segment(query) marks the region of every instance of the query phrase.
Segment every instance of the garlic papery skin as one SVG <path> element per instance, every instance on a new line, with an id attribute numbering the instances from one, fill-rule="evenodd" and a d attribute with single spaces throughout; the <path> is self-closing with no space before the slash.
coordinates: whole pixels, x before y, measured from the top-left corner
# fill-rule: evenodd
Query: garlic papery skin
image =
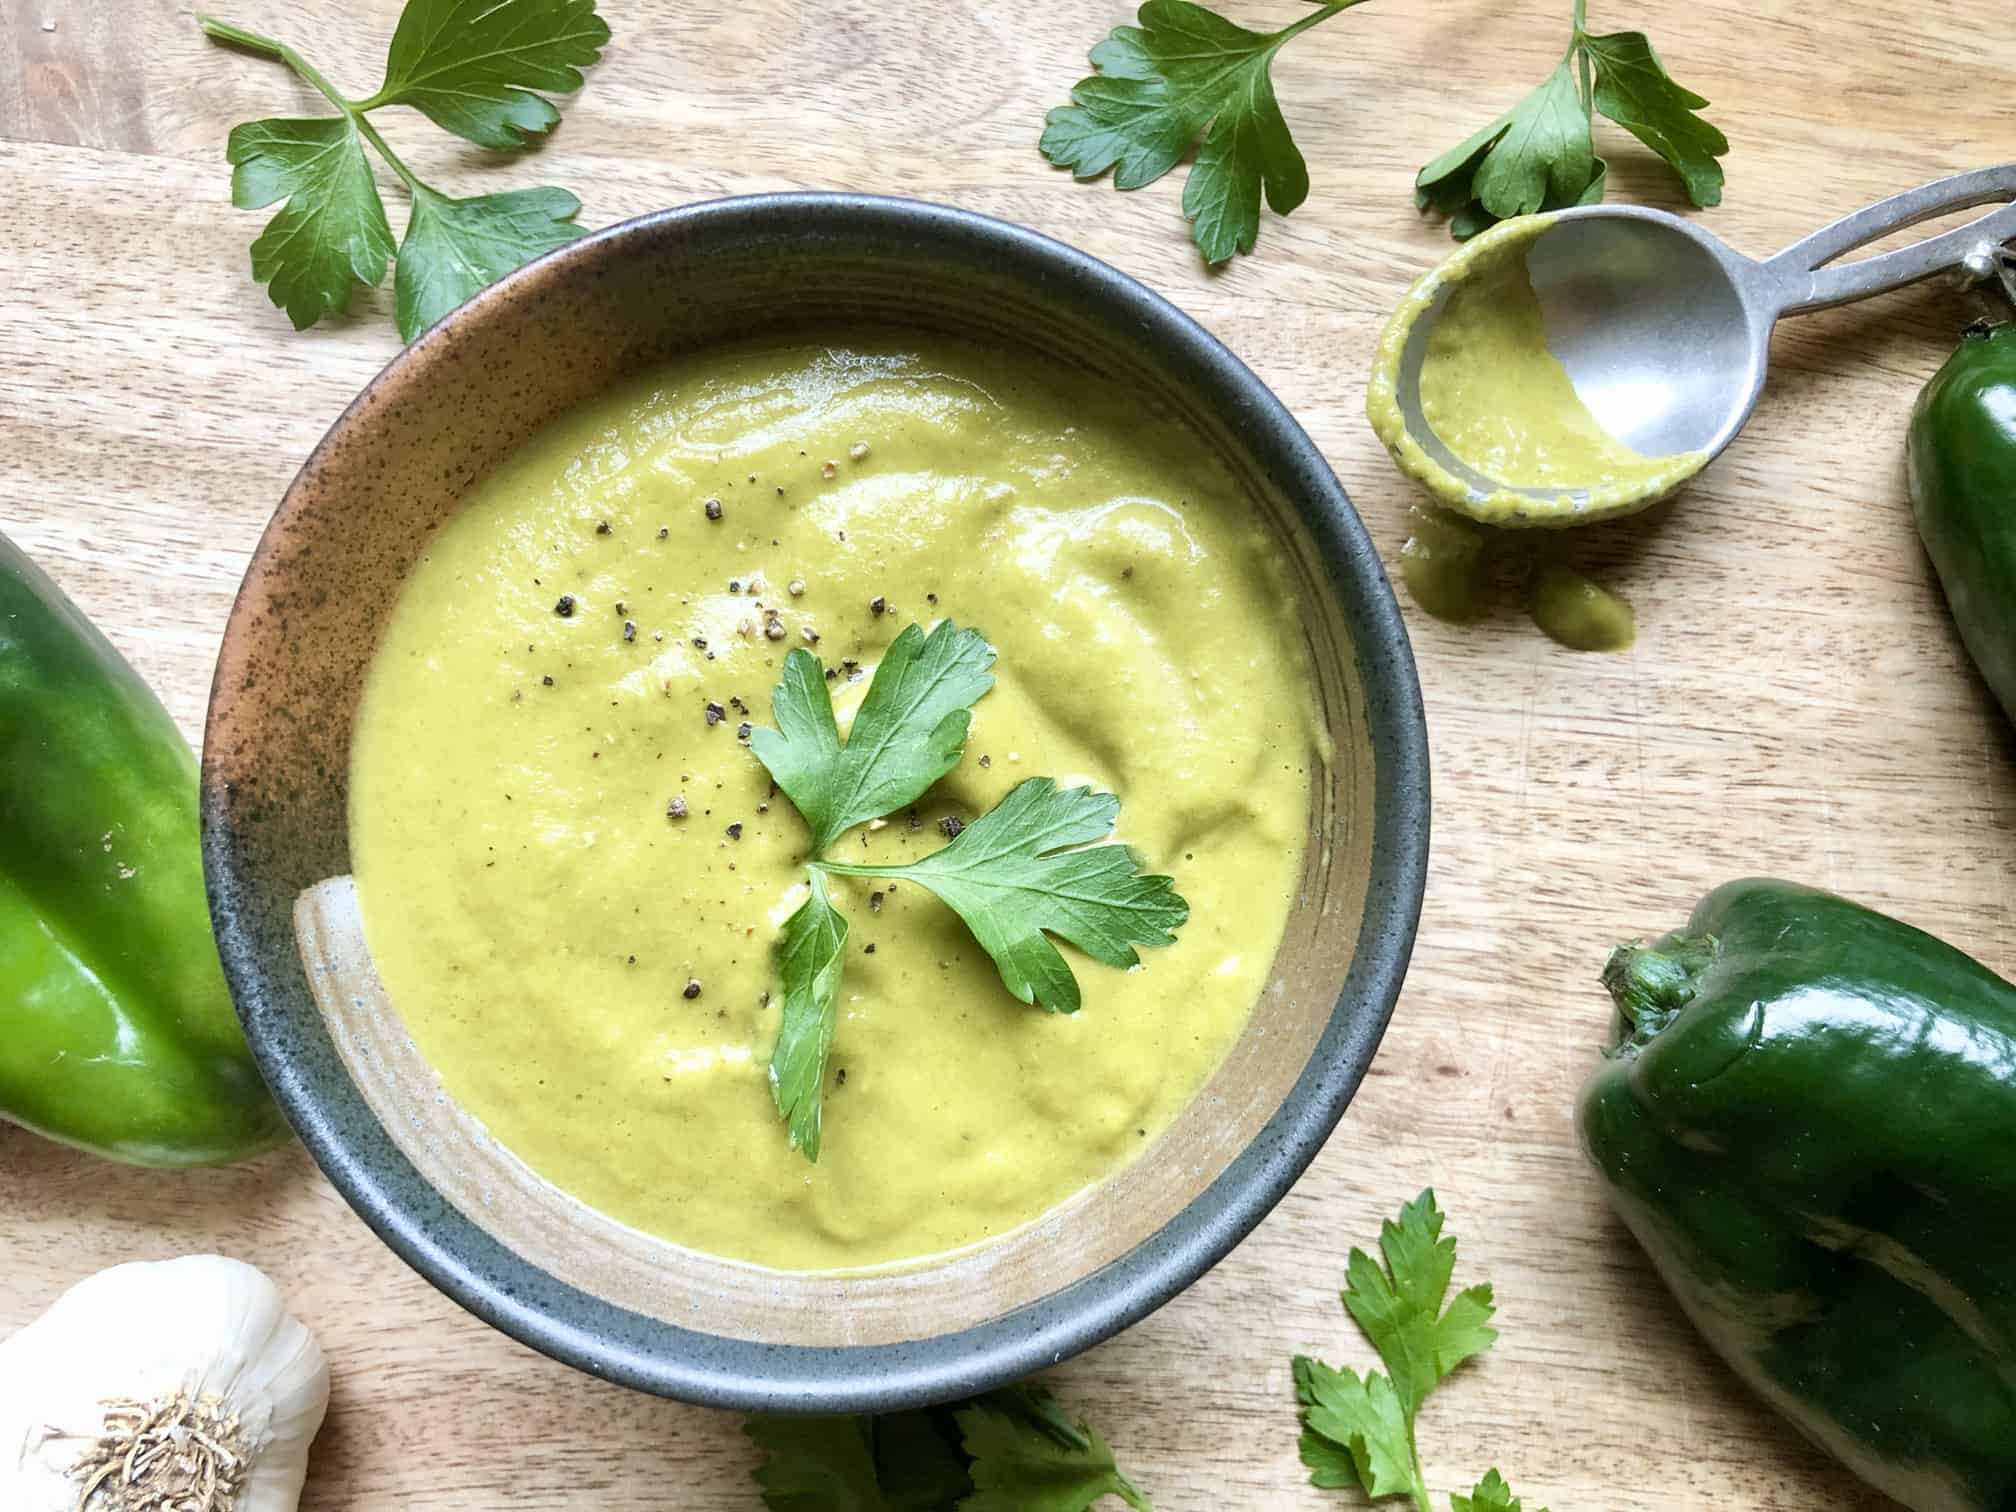
<path id="1" fill-rule="evenodd" d="M 8 1512 L 295 1512 L 305 1478 L 309 1446 L 327 1411 L 328 1373 L 321 1349 L 305 1326 L 288 1313 L 275 1285 L 253 1266 L 212 1254 L 111 1267 L 73 1286 L 43 1315 L 0 1344 L 0 1508 Z"/>

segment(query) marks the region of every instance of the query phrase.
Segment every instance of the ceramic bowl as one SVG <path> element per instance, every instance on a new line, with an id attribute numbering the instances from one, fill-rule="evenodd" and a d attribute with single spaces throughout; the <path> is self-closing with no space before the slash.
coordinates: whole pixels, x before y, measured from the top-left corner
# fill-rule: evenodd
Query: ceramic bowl
<path id="1" fill-rule="evenodd" d="M 1392 592 L 1357 514 L 1311 440 L 1252 372 L 1179 310 L 1107 265 L 1025 229 L 943 207 L 852 195 L 794 194 L 726 200 L 648 216 L 586 237 L 520 270 L 457 310 L 394 359 L 335 423 L 287 491 L 251 562 L 226 632 L 213 686 L 202 772 L 203 844 L 218 945 L 249 1039 L 274 1092 L 320 1167 L 383 1241 L 448 1295 L 511 1336 L 597 1376 L 696 1403 L 760 1411 L 878 1411 L 976 1392 L 1056 1363 L 1139 1319 L 1194 1281 L 1250 1231 L 1301 1174 L 1339 1118 L 1371 1060 L 1400 988 L 1424 887 L 1429 772 L 1418 679 Z M 618 1225 L 532 1176 L 447 1095 L 412 1046 L 365 953 L 348 875 L 347 758 L 359 692 L 390 605 L 414 561 L 469 487 L 543 422 L 642 367 L 731 337 L 849 323 L 922 327 L 1026 348 L 1094 371 L 1176 412 L 1226 458 L 1287 555 L 1332 748 L 1319 773 L 1303 887 L 1265 995 L 1240 1039 L 1195 1101 L 1129 1168 L 1034 1225 L 954 1258 L 894 1272 L 789 1275 L 699 1254 Z"/>

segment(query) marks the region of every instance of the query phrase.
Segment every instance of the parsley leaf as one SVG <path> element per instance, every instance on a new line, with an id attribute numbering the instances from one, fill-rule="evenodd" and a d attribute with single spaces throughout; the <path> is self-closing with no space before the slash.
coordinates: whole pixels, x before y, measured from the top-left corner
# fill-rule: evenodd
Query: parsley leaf
<path id="1" fill-rule="evenodd" d="M 285 64 L 320 93 L 339 113 L 324 119 L 258 121 L 234 127 L 227 144 L 236 206 L 254 209 L 288 199 L 252 247 L 253 274 L 299 330 L 348 309 L 355 283 L 377 287 L 393 254 L 392 234 L 364 146 L 368 143 L 410 191 L 413 211 L 397 259 L 395 306 L 401 333 L 409 341 L 454 306 L 526 261 L 583 233 L 571 223 L 580 203 L 563 189 L 545 187 L 456 199 L 427 185 L 395 154 L 368 117 L 387 104 L 410 104 L 449 130 L 488 147 L 513 149 L 555 125 L 559 113 L 534 89 L 571 90 L 581 85 L 580 67 L 595 62 L 609 29 L 594 13 L 595 0 L 409 0 L 393 39 L 384 86 L 366 100 L 349 99 L 289 45 L 199 13 L 198 25 L 215 40 Z"/>
<path id="2" fill-rule="evenodd" d="M 1451 1495 L 1452 1512 L 1522 1512 L 1522 1501 L 1514 1495 L 1495 1467 L 1477 1485 L 1470 1496 Z M 1538 1512 L 1548 1512 L 1544 1507 Z"/>
<path id="3" fill-rule="evenodd" d="M 1463 1362 L 1489 1348 L 1497 1333 L 1487 1325 L 1494 1309 L 1489 1284 L 1474 1285 L 1449 1299 L 1456 1243 L 1442 1234 L 1444 1218 L 1430 1189 L 1402 1207 L 1397 1217 L 1382 1224 L 1380 1246 L 1385 1266 L 1355 1247 L 1348 1259 L 1344 1305 L 1379 1354 L 1388 1373 L 1334 1368 L 1306 1356 L 1294 1356 L 1292 1366 L 1301 1423 L 1300 1455 L 1316 1487 L 1361 1490 L 1370 1498 L 1409 1495 L 1419 1512 L 1431 1512 L 1415 1438 L 1415 1416 L 1428 1393 Z M 1457 1512 L 1520 1512 L 1480 1498 L 1508 1493 L 1494 1470 L 1468 1499 L 1455 1497 Z"/>
<path id="4" fill-rule="evenodd" d="M 1361 1478 L 1357 1472 L 1353 1455 L 1349 1448 L 1326 1437 L 1306 1425 L 1301 1431 L 1298 1447 L 1300 1460 L 1311 1472 L 1311 1483 L 1321 1489 L 1353 1489 L 1362 1486 Z M 1305 1409 L 1314 1405 L 1313 1397 L 1302 1395 L 1300 1367 L 1307 1362 L 1305 1357 L 1297 1356 L 1298 1401 Z"/>
<path id="5" fill-rule="evenodd" d="M 1670 79 L 1643 32 L 1594 35 L 1584 29 L 1579 4 L 1568 50 L 1542 85 L 1475 135 L 1424 165 L 1416 179 L 1416 207 L 1446 215 L 1455 238 L 1464 239 L 1504 218 L 1602 201 L 1608 167 L 1594 149 L 1591 116 L 1597 111 L 1624 126 L 1674 168 L 1694 205 L 1706 207 L 1720 202 L 1724 174 L 1716 158 L 1728 151 L 1727 138 L 1695 112 L 1709 102 Z"/>
<path id="6" fill-rule="evenodd" d="M 568 191 L 546 186 L 468 198 L 451 198 L 416 184 L 406 236 L 399 250 L 395 280 L 396 312 L 400 330 L 410 339 L 485 287 L 526 262 L 585 233 L 571 221 L 581 208 L 578 199 Z"/>
<path id="7" fill-rule="evenodd" d="M 529 137 L 548 133 L 559 121 L 559 110 L 534 90 L 566 94 L 582 87 L 580 68 L 594 64 L 611 35 L 607 25 L 595 12 L 595 0 L 408 0 L 389 48 L 386 77 L 379 91 L 357 107 L 366 110 L 393 104 L 411 105 L 446 130 L 482 146 L 505 151 L 525 146 Z"/>
<path id="8" fill-rule="evenodd" d="M 791 1146 L 815 1163 L 820 1152 L 825 1064 L 837 1018 L 837 1002 L 848 929 L 847 920 L 830 904 L 822 874 L 811 872 L 809 897 L 786 921 L 777 951 L 784 992 L 781 1029 L 768 1067 L 774 1102 L 788 1125 Z"/>
<path id="9" fill-rule="evenodd" d="M 1015 1418 L 1065 1449 L 1081 1451 L 1091 1446 L 1097 1438 L 1086 1423 L 1073 1421 L 1053 1393 L 1039 1383 L 1024 1381 L 976 1398 L 976 1403 Z"/>
<path id="10" fill-rule="evenodd" d="M 1717 158 L 1727 153 L 1730 143 L 1721 131 L 1696 113 L 1708 100 L 1679 85 L 1667 75 L 1648 38 L 1641 32 L 1622 32 L 1599 36 L 1582 34 L 1581 45 L 1594 66 L 1594 108 L 1651 147 L 1680 176 L 1692 203 L 1703 208 L 1720 204 L 1725 174 Z"/>
<path id="11" fill-rule="evenodd" d="M 1023 1383 L 945 1406 L 872 1416 L 815 1419 L 747 1418 L 744 1431 L 766 1454 L 755 1475 L 771 1512 L 1084 1512 L 1107 1496 L 1117 1496 L 1137 1512 L 1153 1512 L 1152 1503 L 1117 1467 L 1111 1450 L 1091 1427 L 1071 1420 L 1046 1387 Z"/>
<path id="12" fill-rule="evenodd" d="M 1417 199 L 1454 214 L 1473 198 L 1494 218 L 1507 218 L 1575 204 L 1589 185 L 1596 163 L 1588 124 L 1569 60 L 1564 58 L 1545 83 L 1478 135 L 1425 167 L 1417 180 Z"/>
<path id="13" fill-rule="evenodd" d="M 964 1447 L 972 1459 L 970 1471 L 976 1491 L 959 1504 L 960 1512 L 1083 1512 L 1108 1495 L 1115 1495 L 1138 1512 L 1152 1512 L 1152 1503 L 1120 1472 L 1111 1449 L 1090 1426 L 1070 1423 L 1046 1388 L 1026 1386 L 984 1397 L 955 1411 Z"/>
<path id="14" fill-rule="evenodd" d="M 1291 1361 L 1303 1418 L 1302 1457 L 1312 1470 L 1312 1483 L 1333 1488 L 1361 1487 L 1372 1497 L 1410 1493 L 1423 1494 L 1410 1421 L 1389 1379 L 1371 1371 L 1361 1378 L 1350 1369 L 1335 1369 L 1303 1355 Z"/>
<path id="15" fill-rule="evenodd" d="M 957 1505 L 974 1490 L 969 1460 L 951 1409 L 933 1408 L 879 1415 L 872 1420 L 877 1479 L 891 1512 L 942 1512 Z"/>
<path id="16" fill-rule="evenodd" d="M 983 635 L 943 620 L 928 636 L 913 623 L 888 648 L 852 724 L 846 745 L 841 743 L 820 661 L 805 649 L 792 650 L 771 701 L 778 729 L 758 728 L 751 733 L 751 747 L 813 831 L 812 855 L 820 856 L 844 831 L 911 803 L 960 761 L 974 703 L 992 688 L 994 652 Z"/>
<path id="17" fill-rule="evenodd" d="M 1054 1012 L 1076 1013 L 1082 1004 L 1075 976 L 1047 935 L 1056 934 L 1102 963 L 1122 968 L 1138 964 L 1137 945 L 1169 945 L 1189 912 L 1169 877 L 1139 874 L 1137 857 L 1123 844 L 1082 847 L 1111 833 L 1119 808 L 1118 797 L 1081 787 L 1060 791 L 1050 778 L 1031 778 L 1017 785 L 994 809 L 963 829 L 949 845 L 915 862 L 881 866 L 823 862 L 831 872 L 909 879 L 930 890 L 962 917 L 977 941 L 995 961 L 1005 985 L 1016 998 Z"/>
<path id="18" fill-rule="evenodd" d="M 1455 1240 L 1440 1237 L 1445 1220 L 1430 1190 L 1402 1208 L 1397 1220 L 1384 1221 L 1379 1243 L 1387 1265 L 1384 1269 L 1361 1249 L 1351 1250 L 1343 1302 L 1389 1368 L 1395 1388 L 1411 1417 L 1431 1389 L 1464 1360 L 1489 1348 L 1498 1335 L 1486 1325 L 1494 1309 L 1489 1283 L 1467 1288 L 1443 1311 L 1454 1267 Z"/>
<path id="19" fill-rule="evenodd" d="M 257 209 L 287 199 L 251 248 L 254 279 L 268 285 L 272 303 L 285 310 L 295 329 L 304 329 L 328 314 L 347 311 L 354 282 L 376 285 L 382 279 L 393 248 L 392 233 L 356 128 L 348 118 L 271 119 L 241 124 L 230 131 L 226 156 L 233 167 L 232 200 L 238 208 Z"/>
<path id="20" fill-rule="evenodd" d="M 766 1456 L 753 1475 L 762 1490 L 762 1501 L 773 1512 L 891 1512 L 877 1484 L 869 1419 L 844 1417 L 751 1417 L 744 1420 L 744 1432 Z"/>
<path id="21" fill-rule="evenodd" d="M 1332 0 L 1281 30 L 1261 34 L 1238 26 L 1191 0 L 1146 0 L 1137 13 L 1138 26 L 1116 27 L 1088 56 L 1096 74 L 1080 80 L 1071 91 L 1072 104 L 1051 110 L 1038 146 L 1045 157 L 1083 181 L 1113 170 L 1115 188 L 1128 191 L 1160 179 L 1196 148 L 1182 201 L 1195 243 L 1211 265 L 1252 249 L 1257 236 L 1262 193 L 1276 214 L 1288 215 L 1304 201 L 1309 189 L 1308 171 L 1274 96 L 1270 70 L 1276 53 L 1290 40 L 1360 1 Z"/>

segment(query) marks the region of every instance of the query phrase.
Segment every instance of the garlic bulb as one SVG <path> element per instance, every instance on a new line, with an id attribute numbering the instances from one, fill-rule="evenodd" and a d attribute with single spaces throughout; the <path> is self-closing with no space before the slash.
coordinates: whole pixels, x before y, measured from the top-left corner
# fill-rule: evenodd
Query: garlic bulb
<path id="1" fill-rule="evenodd" d="M 258 1269 L 225 1257 L 203 1255 L 109 1268 L 72 1287 L 42 1316 L 0 1344 L 0 1507 L 9 1512 L 294 1512 L 303 1485 L 310 1442 L 322 1423 L 328 1399 L 328 1374 L 321 1351 L 307 1328 L 289 1314 L 274 1284 Z"/>

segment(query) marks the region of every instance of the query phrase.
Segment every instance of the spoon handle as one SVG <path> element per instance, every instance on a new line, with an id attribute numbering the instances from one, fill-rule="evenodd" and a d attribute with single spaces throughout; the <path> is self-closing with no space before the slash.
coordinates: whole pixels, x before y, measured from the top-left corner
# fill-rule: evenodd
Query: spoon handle
<path id="1" fill-rule="evenodd" d="M 1903 192 L 1840 219 L 1794 244 L 1762 265 L 1779 285 L 1779 315 L 1801 313 L 1845 304 L 1923 280 L 1962 263 L 1971 254 L 2016 237 L 2016 179 L 2016 162 L 1952 176 Z M 1970 223 L 1911 245 L 1839 266 L 1827 266 L 1853 249 L 1942 214 L 2000 201 L 2003 207 Z"/>

